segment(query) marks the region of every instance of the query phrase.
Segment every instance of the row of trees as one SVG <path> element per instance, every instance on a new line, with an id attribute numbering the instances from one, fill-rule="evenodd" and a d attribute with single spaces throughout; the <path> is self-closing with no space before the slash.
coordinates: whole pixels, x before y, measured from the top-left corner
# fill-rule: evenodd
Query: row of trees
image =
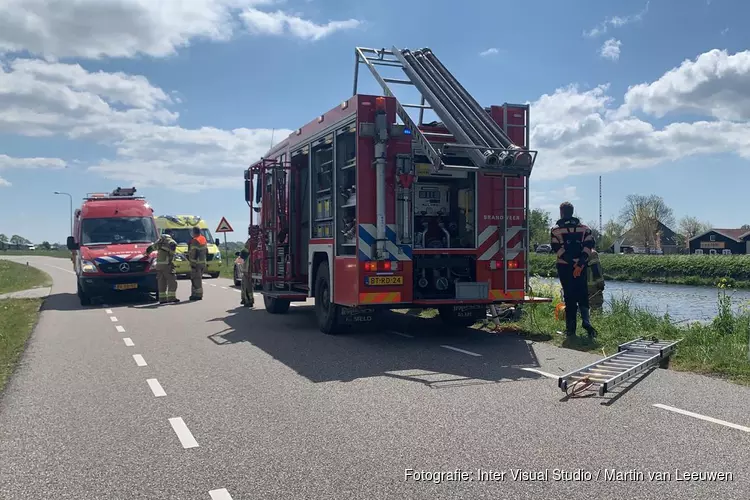
<path id="1" fill-rule="evenodd" d="M 628 195 L 618 217 L 610 219 L 603 226 L 600 233 L 598 229 L 598 223 L 588 223 L 594 233 L 599 251 L 606 251 L 627 232 L 635 245 L 649 249 L 659 246 L 663 225 L 676 232 L 678 247 L 687 247 L 690 239 L 709 230 L 713 226 L 709 223 L 692 216 L 686 216 L 676 222 L 672 209 L 658 195 Z M 533 209 L 530 213 L 529 229 L 532 248 L 540 244 L 549 243 L 549 232 L 555 221 L 550 213 L 541 209 Z M 741 227 L 750 231 L 750 225 L 745 224 Z"/>
<path id="2" fill-rule="evenodd" d="M 3 250 L 11 248 L 20 249 L 21 246 L 27 246 L 32 244 L 32 242 L 26 238 L 19 235 L 13 235 L 9 238 L 7 235 L 0 233 L 0 249 L 4 249 Z M 45 241 L 38 246 L 46 250 L 50 250 L 52 246 L 49 242 Z"/>

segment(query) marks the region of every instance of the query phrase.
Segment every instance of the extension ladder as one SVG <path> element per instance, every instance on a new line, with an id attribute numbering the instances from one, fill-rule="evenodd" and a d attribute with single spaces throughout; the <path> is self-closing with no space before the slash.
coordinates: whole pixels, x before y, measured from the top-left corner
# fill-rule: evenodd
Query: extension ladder
<path id="1" fill-rule="evenodd" d="M 594 387 L 598 387 L 598 395 L 602 396 L 616 386 L 638 374 L 643 372 L 664 362 L 672 353 L 677 345 L 682 339 L 674 341 L 660 341 L 654 338 L 648 340 L 642 337 L 620 345 L 617 353 L 558 378 L 558 387 L 566 393 L 569 388 L 579 383 L 585 384 L 589 383 Z"/>

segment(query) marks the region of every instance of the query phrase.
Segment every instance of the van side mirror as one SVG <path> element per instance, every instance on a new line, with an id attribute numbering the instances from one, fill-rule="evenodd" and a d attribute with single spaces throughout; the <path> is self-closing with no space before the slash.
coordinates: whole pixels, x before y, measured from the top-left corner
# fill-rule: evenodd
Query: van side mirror
<path id="1" fill-rule="evenodd" d="M 220 239 L 216 238 L 214 242 L 214 243 L 217 247 L 221 245 Z"/>
<path id="2" fill-rule="evenodd" d="M 79 244 L 75 242 L 75 240 L 73 236 L 69 236 L 67 239 L 66 244 L 68 249 L 72 251 L 74 250 L 78 250 L 80 249 L 80 245 Z"/>

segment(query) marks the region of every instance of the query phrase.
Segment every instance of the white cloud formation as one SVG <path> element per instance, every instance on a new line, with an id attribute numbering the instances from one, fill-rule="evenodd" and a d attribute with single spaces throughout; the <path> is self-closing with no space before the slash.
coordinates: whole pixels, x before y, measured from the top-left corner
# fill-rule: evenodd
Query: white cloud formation
<path id="1" fill-rule="evenodd" d="M 669 71 L 653 83 L 644 83 L 630 87 L 625 95 L 621 114 L 628 114 L 634 111 L 641 111 L 660 118 L 674 112 L 693 113 L 722 120 L 739 121 L 750 121 L 750 50 L 730 55 L 726 50 L 715 49 L 700 55 L 694 60 L 686 60 L 680 66 Z"/>
<path id="2" fill-rule="evenodd" d="M 650 0 L 646 2 L 644 9 L 637 13 L 632 15 L 623 17 L 621 16 L 615 16 L 607 18 L 595 27 L 587 31 L 584 31 L 584 36 L 592 38 L 600 36 L 607 33 L 610 28 L 617 28 L 636 22 L 641 21 L 648 12 Z"/>
<path id="3" fill-rule="evenodd" d="M 491 55 L 496 55 L 500 52 L 499 51 L 498 49 L 493 47 L 479 53 L 479 55 L 483 57 Z"/>
<path id="4" fill-rule="evenodd" d="M 532 188 L 530 195 L 530 207 L 548 211 L 552 213 L 554 217 L 557 213 L 557 209 L 562 201 L 574 202 L 580 199 L 578 195 L 576 186 L 569 185 L 565 185 L 564 188 L 546 191 L 537 191 Z"/>
<path id="5" fill-rule="evenodd" d="M 298 38 L 315 41 L 325 38 L 335 32 L 357 28 L 362 23 L 358 20 L 352 19 L 341 21 L 330 21 L 325 24 L 317 24 L 311 21 L 279 11 L 271 12 L 266 12 L 253 8 L 248 8 L 239 15 L 250 32 L 258 34 L 279 35 L 288 33 Z"/>
<path id="6" fill-rule="evenodd" d="M 13 168 L 24 169 L 34 169 L 38 168 L 57 169 L 64 168 L 68 165 L 64 160 L 53 158 L 36 157 L 24 158 L 11 157 L 4 154 L 0 154 L 0 170 Z M 0 187 L 8 187 L 13 185 L 8 181 L 0 176 Z"/>
<path id="7" fill-rule="evenodd" d="M 305 19 L 279 11 L 269 14 L 257 9 L 275 4 L 275 0 L 68 0 L 3 0 L 0 21 L 0 53 L 25 51 L 51 59 L 70 57 L 93 58 L 110 57 L 131 57 L 141 54 L 157 57 L 171 56 L 179 48 L 188 46 L 192 40 L 227 41 L 241 28 L 238 13 L 247 25 L 257 31 L 257 23 L 247 21 L 261 18 L 272 19 L 289 29 L 279 31 L 259 30 L 265 34 L 287 34 L 309 40 L 317 40 L 336 31 L 358 26 L 359 20 L 334 21 L 321 25 Z"/>
<path id="8" fill-rule="evenodd" d="M 621 41 L 614 38 L 610 38 L 604 42 L 600 49 L 600 57 L 614 61 L 616 61 L 619 59 L 621 51 Z"/>

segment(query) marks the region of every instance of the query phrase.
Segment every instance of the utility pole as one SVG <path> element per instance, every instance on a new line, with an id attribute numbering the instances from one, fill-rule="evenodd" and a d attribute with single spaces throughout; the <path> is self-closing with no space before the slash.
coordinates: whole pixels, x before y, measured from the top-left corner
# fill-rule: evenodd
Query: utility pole
<path id="1" fill-rule="evenodd" d="M 68 193 L 55 191 L 54 194 L 57 195 L 65 195 L 69 197 L 69 205 L 70 225 L 70 231 L 69 236 L 73 236 L 73 208 L 72 195 Z"/>
<path id="2" fill-rule="evenodd" d="M 603 232 L 602 217 L 602 178 L 603 177 L 599 176 L 599 230 L 600 236 Z"/>

